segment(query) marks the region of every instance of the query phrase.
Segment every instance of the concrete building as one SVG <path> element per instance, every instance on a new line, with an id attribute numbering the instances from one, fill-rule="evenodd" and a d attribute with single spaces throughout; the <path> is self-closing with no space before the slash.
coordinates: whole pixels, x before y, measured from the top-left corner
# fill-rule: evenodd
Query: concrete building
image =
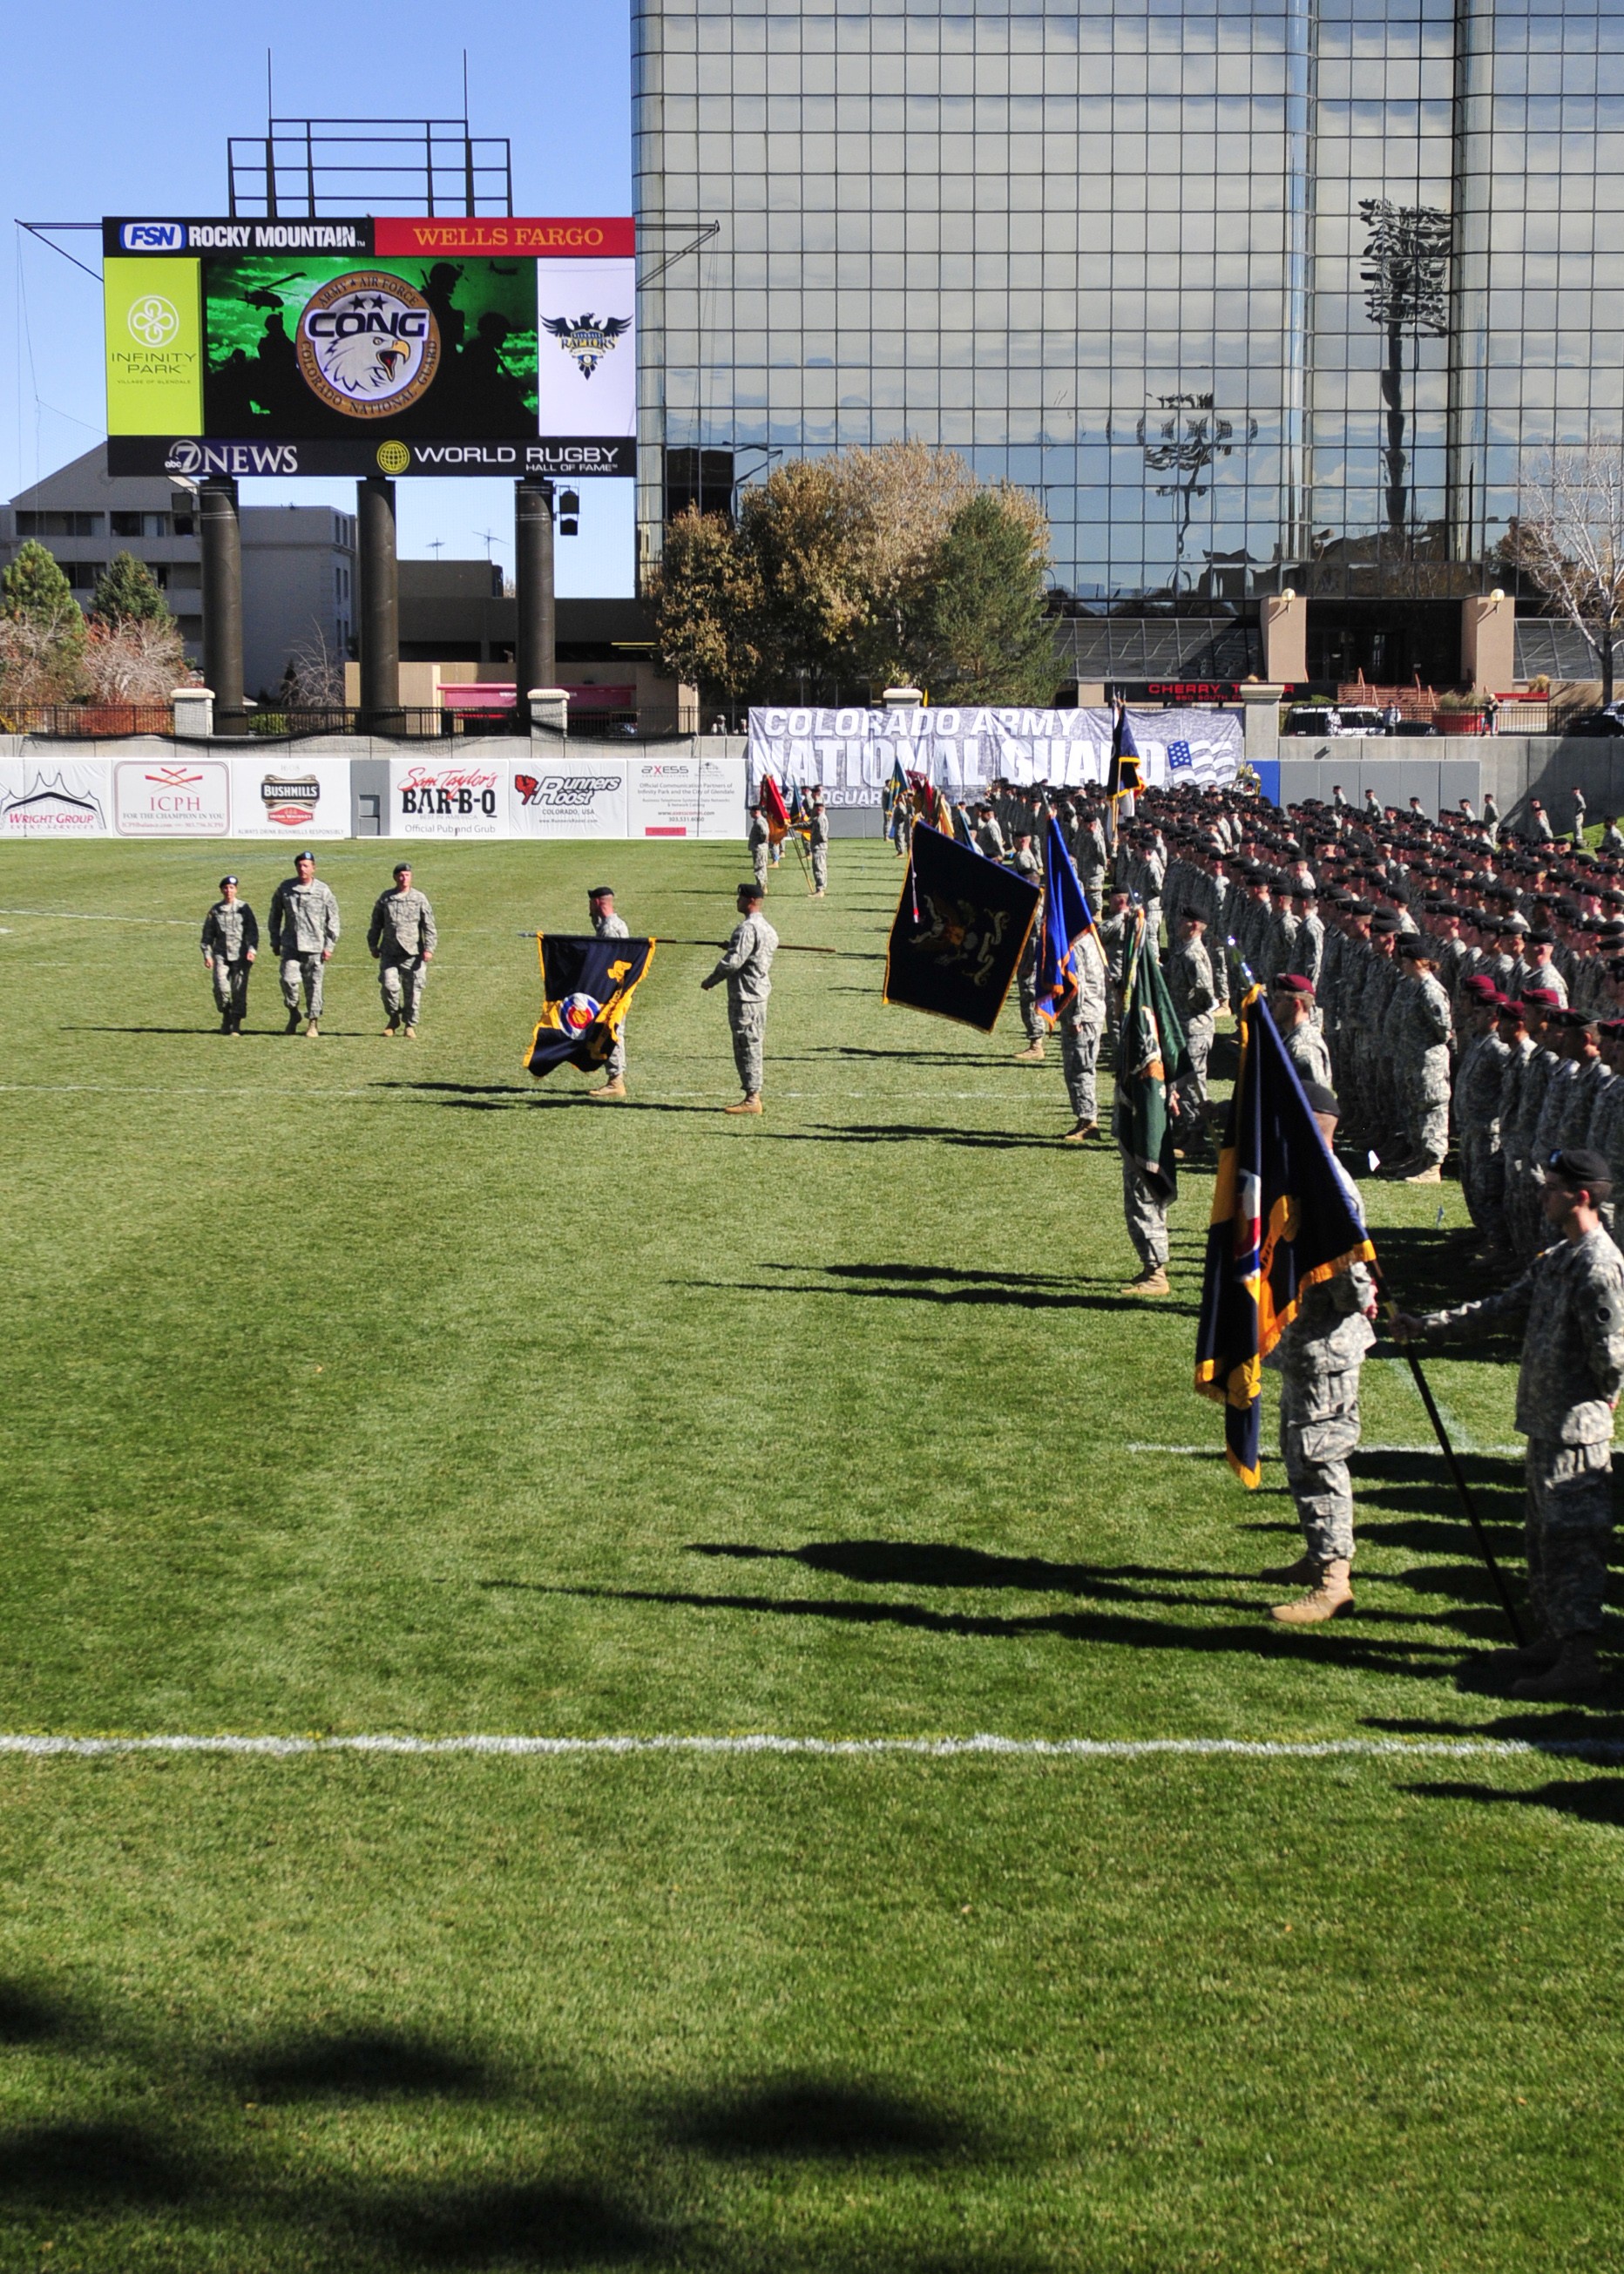
<path id="1" fill-rule="evenodd" d="M 22 541 L 37 538 L 57 558 L 80 605 L 87 606 L 99 576 L 115 553 L 127 551 L 147 566 L 162 590 L 194 661 L 201 653 L 200 556 L 193 491 L 165 477 L 114 478 L 107 473 L 105 445 L 99 445 L 0 507 L 0 569 L 9 563 Z M 355 518 L 326 506 L 247 507 L 240 512 L 244 583 L 244 684 L 250 697 L 274 697 L 290 660 L 326 654 L 338 669 L 352 651 Z"/>

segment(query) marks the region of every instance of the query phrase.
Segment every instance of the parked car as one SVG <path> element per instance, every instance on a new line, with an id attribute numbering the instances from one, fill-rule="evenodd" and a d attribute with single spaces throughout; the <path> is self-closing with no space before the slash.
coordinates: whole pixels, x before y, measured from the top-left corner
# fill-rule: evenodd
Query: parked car
<path id="1" fill-rule="evenodd" d="M 1624 737 L 1624 703 L 1616 703 L 1604 709 L 1600 709 L 1568 722 L 1564 730 L 1570 734 L 1605 738 Z"/>
<path id="2" fill-rule="evenodd" d="M 1290 735 L 1350 736 L 1381 736 L 1386 731 L 1380 708 L 1369 705 L 1301 705 L 1289 711 L 1284 732 Z"/>

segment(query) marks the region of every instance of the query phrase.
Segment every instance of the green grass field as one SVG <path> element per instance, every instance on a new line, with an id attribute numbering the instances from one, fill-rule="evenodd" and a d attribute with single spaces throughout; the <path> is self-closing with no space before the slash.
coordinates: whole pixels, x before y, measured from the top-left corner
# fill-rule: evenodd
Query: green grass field
<path id="1" fill-rule="evenodd" d="M 1069 1149 L 1059 1066 L 1015 1067 L 1012 1015 L 991 1041 L 877 1001 L 898 866 L 883 846 L 837 842 L 826 903 L 786 871 L 770 907 L 785 941 L 843 951 L 779 957 L 769 1027 L 767 1118 L 739 1123 L 725 1013 L 703 948 L 663 945 L 629 1023 L 631 1103 L 592 1110 L 571 1071 L 536 1086 L 519 1069 L 539 995 L 530 928 L 580 929 L 585 886 L 608 875 L 635 930 L 719 937 L 741 856 L 726 846 L 419 847 L 442 933 L 418 1043 L 386 1043 L 363 934 L 392 848 L 341 844 L 321 858 L 346 917 L 320 1042 L 287 1038 L 267 966 L 241 1042 L 218 1037 L 194 937 L 228 851 L 263 920 L 280 868 L 274 847 L 8 847 L 0 853 L 7 1321 L 0 1731 L 64 1734 L 730 1736 L 1396 1742 L 1410 1750 L 1327 1755 L 773 1753 L 0 1757 L 0 2267 L 130 2270 L 602 2268 L 1031 2274 L 1041 2269 L 1587 2269 L 1623 2263 L 1619 1772 L 1560 1751 L 1492 1752 L 1483 1739 L 1624 1739 L 1618 1713 L 1516 1709 L 1459 1668 L 1500 1628 L 1401 1360 L 1367 1364 L 1358 1618 L 1306 1634 L 1269 1628 L 1258 1566 L 1296 1551 L 1277 1466 L 1248 1497 L 1215 1457 L 1218 1415 L 1189 1386 L 1209 1177 L 1189 1173 L 1175 1217 L 1173 1302 L 1132 1304 L 1115 1154 Z M 1516 1553 L 1509 1349 L 1430 1364 L 1498 1546 Z M 1365 1187 L 1394 1284 L 1414 1299 L 1479 1284 L 1459 1258 L 1460 1196 Z"/>

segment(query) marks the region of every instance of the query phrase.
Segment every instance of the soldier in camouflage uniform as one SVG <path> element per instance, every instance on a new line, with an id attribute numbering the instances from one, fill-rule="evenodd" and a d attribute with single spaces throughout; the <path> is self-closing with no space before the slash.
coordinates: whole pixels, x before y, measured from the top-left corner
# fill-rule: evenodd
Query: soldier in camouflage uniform
<path id="1" fill-rule="evenodd" d="M 1078 945 L 1078 989 L 1072 1000 L 1061 1013 L 1062 1066 L 1075 1123 L 1064 1141 L 1080 1144 L 1099 1134 L 1096 1075 L 1099 1044 L 1107 1017 L 1107 977 L 1103 954 L 1094 931 L 1089 930 Z"/>
<path id="2" fill-rule="evenodd" d="M 808 838 L 815 897 L 823 897 L 826 894 L 830 835 L 830 823 L 823 789 L 820 785 L 812 790 L 808 808 Z"/>
<path id="3" fill-rule="evenodd" d="M 747 848 L 751 858 L 756 881 L 762 892 L 765 894 L 769 859 L 772 848 L 771 830 L 759 805 L 752 805 L 749 809 L 748 825 L 747 831 Z"/>
<path id="4" fill-rule="evenodd" d="M 1281 973 L 1270 991 L 1270 1008 L 1287 1054 L 1304 1087 L 1313 1086 L 1330 1090 L 1329 1053 L 1322 1035 L 1314 1024 L 1314 992 L 1308 980 L 1297 974 Z"/>
<path id="5" fill-rule="evenodd" d="M 437 933 L 432 907 L 425 895 L 413 886 L 411 864 L 402 862 L 394 870 L 394 888 L 380 895 L 372 912 L 367 937 L 368 950 L 379 962 L 380 994 L 387 1016 L 386 1035 L 392 1037 L 402 1028 L 406 1037 L 415 1040 L 428 963 L 437 947 Z"/>
<path id="6" fill-rule="evenodd" d="M 1273 1609 L 1273 1619 L 1290 1625 L 1318 1623 L 1353 1608 L 1350 1566 L 1355 1552 L 1352 1485 L 1348 1463 L 1360 1435 L 1359 1389 L 1363 1359 L 1375 1340 L 1376 1290 L 1365 1262 L 1352 1260 L 1328 1279 L 1311 1286 L 1265 1363 L 1281 1375 L 1280 1445 L 1287 1478 L 1304 1536 L 1305 1553 L 1296 1563 L 1263 1572 L 1264 1578 L 1307 1583 L 1308 1593 Z M 1317 1083 L 1304 1086 L 1308 1102 L 1329 1148 L 1338 1123 L 1337 1103 L 1330 1090 Z M 1346 1195 L 1362 1226 L 1365 1218 L 1357 1190 L 1338 1168 Z"/>
<path id="7" fill-rule="evenodd" d="M 1463 1199 L 1486 1252 L 1497 1257 L 1507 1253 L 1503 1221 L 1503 1163 L 1500 1152 L 1500 1105 L 1512 1048 L 1498 1030 L 1496 990 L 1486 977 L 1465 980 L 1462 991 L 1467 1040 L 1455 1076 L 1454 1098 Z"/>
<path id="8" fill-rule="evenodd" d="M 1183 1150 L 1194 1150 L 1205 1142 L 1207 1067 L 1215 1029 L 1215 1013 L 1219 1000 L 1218 983 L 1206 944 L 1206 915 L 1199 907 L 1186 904 L 1178 921 L 1178 938 L 1169 953 L 1168 979 L 1172 1002 L 1185 1032 L 1189 1069 L 1177 1081 Z"/>
<path id="9" fill-rule="evenodd" d="M 324 998 L 324 975 L 341 931 L 337 902 L 328 885 L 316 878 L 314 855 L 306 851 L 296 855 L 296 874 L 278 885 L 271 905 L 269 925 L 272 953 L 278 960 L 282 991 L 288 1015 L 287 1034 L 297 1034 L 301 1024 L 299 1003 L 302 981 L 307 1009 L 306 1036 L 318 1037 Z"/>
<path id="10" fill-rule="evenodd" d="M 1523 1699 L 1571 1702 L 1593 1695 L 1601 1680 L 1598 1660 L 1612 1529 L 1611 1452 L 1614 1412 L 1624 1381 L 1624 1259 L 1602 1225 L 1598 1207 L 1611 1196 L 1605 1160 L 1587 1148 L 1560 1152 L 1544 1171 L 1544 1215 L 1555 1239 L 1502 1294 L 1423 1316 L 1399 1315 L 1395 1332 L 1439 1344 L 1472 1336 L 1526 1315 L 1515 1426 L 1527 1438 L 1525 1535 L 1536 1638 L 1527 1647 L 1494 1653 L 1499 1668 L 1517 1675 L 1510 1694 Z"/>
<path id="11" fill-rule="evenodd" d="M 617 913 L 613 888 L 602 885 L 589 892 L 589 915 L 595 936 L 600 938 L 628 938 L 628 926 Z M 605 1066 L 605 1081 L 598 1089 L 587 1093 L 593 1102 L 618 1102 L 626 1096 L 625 1077 L 627 1055 L 623 1017 Z"/>
<path id="12" fill-rule="evenodd" d="M 1430 943 L 1417 933 L 1400 934 L 1396 949 L 1403 975 L 1393 998 L 1384 1034 L 1391 1050 L 1394 1081 L 1408 1156 L 1389 1172 L 1409 1184 L 1434 1184 L 1441 1182 L 1441 1165 L 1447 1150 L 1450 1048 L 1454 1038 L 1448 997 L 1434 973 Z"/>
<path id="13" fill-rule="evenodd" d="M 726 981 L 728 991 L 728 1013 L 736 1064 L 745 1094 L 740 1103 L 725 1109 L 730 1115 L 763 1113 L 763 1050 L 767 1004 L 771 990 L 769 974 L 778 944 L 778 935 L 762 912 L 763 887 L 754 884 L 739 887 L 736 902 L 740 919 L 722 957 L 700 986 L 705 991 Z"/>
<path id="14" fill-rule="evenodd" d="M 249 976 L 257 955 L 259 927 L 252 908 L 238 897 L 238 879 L 229 874 L 220 880 L 221 900 L 207 911 L 202 929 L 201 951 L 206 968 L 210 973 L 222 1035 L 239 1035 L 245 1017 Z"/>

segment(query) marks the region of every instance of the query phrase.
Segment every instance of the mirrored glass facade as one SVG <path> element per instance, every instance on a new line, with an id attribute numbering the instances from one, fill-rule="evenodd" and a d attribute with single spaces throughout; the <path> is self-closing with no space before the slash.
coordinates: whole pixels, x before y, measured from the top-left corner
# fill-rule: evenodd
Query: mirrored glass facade
<path id="1" fill-rule="evenodd" d="M 807 0 L 771 6 L 638 0 L 634 29 L 644 552 L 674 503 L 718 504 L 782 456 L 912 436 L 961 449 L 981 472 L 1040 490 L 1053 523 L 1055 580 L 1083 607 L 1225 616 L 1288 582 L 1329 598 L 1450 601 L 1488 581 L 1523 470 L 1556 442 L 1620 433 L 1624 368 L 1624 0 L 1577 0 L 1536 12 L 1522 0 L 1307 0 L 1248 7 L 1139 0 L 1062 9 L 877 1 L 861 13 Z"/>

